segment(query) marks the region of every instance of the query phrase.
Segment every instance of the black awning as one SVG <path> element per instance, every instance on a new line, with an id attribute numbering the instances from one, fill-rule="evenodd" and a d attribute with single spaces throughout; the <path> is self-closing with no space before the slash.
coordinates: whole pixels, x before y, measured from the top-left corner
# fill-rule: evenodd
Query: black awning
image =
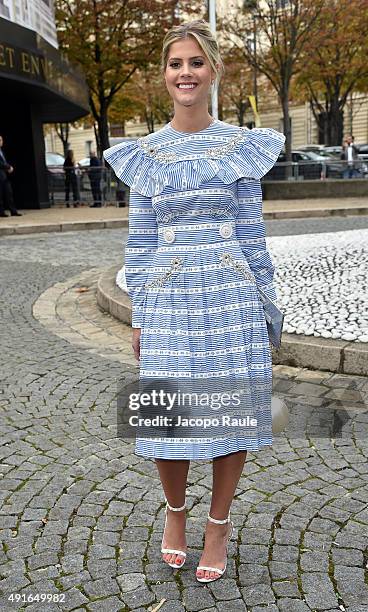
<path id="1" fill-rule="evenodd" d="M 64 122 L 73 121 L 89 113 L 88 96 L 88 90 L 82 73 L 70 64 L 63 54 L 30 29 L 24 28 L 5 19 L 0 18 L 0 91 L 3 102 L 8 97 L 19 100 L 26 99 L 28 103 L 36 103 L 41 114 L 43 122 Z"/>

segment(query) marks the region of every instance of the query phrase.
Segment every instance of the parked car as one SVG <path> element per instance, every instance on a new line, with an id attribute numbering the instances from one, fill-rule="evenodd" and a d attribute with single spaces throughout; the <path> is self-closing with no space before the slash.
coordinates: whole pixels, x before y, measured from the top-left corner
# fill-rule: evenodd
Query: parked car
<path id="1" fill-rule="evenodd" d="M 311 160 L 321 163 L 321 177 L 328 178 L 342 178 L 344 169 L 344 166 L 340 159 L 340 152 L 326 151 L 326 149 L 322 149 L 317 152 L 309 151 L 308 153 Z"/>
<path id="2" fill-rule="evenodd" d="M 362 166 L 361 170 L 364 176 L 364 177 L 368 177 L 368 144 L 360 144 L 362 145 L 358 145 L 359 149 L 358 153 L 358 157 L 362 162 Z"/>
<path id="3" fill-rule="evenodd" d="M 324 146 L 324 148 L 323 150 L 327 153 L 338 156 L 340 156 L 340 155 L 342 151 L 342 147 L 340 146 L 336 146 Z"/>
<path id="4" fill-rule="evenodd" d="M 318 152 L 324 149 L 324 145 L 320 144 L 306 144 L 308 145 L 303 145 L 298 147 L 298 150 L 303 151 L 313 151 Z"/>
<path id="5" fill-rule="evenodd" d="M 294 150 L 292 153 L 292 160 L 293 164 L 292 171 L 292 175 L 296 180 L 299 176 L 306 180 L 317 179 L 321 179 L 322 165 L 317 154 L 311 151 L 306 151 Z M 282 151 L 279 156 L 276 165 L 265 175 L 264 180 L 287 180 L 287 168 L 285 151 Z"/>

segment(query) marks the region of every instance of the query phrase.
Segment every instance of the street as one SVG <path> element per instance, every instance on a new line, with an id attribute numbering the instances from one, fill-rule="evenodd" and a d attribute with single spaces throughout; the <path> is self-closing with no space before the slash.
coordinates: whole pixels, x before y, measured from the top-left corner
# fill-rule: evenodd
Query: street
<path id="1" fill-rule="evenodd" d="M 205 587 L 196 582 L 194 572 L 199 559 L 211 484 L 211 462 L 193 462 L 189 473 L 187 533 L 189 547 L 187 565 L 176 573 L 161 560 L 160 546 L 164 516 L 164 500 L 155 464 L 133 454 L 133 442 L 116 438 L 116 386 L 138 374 L 130 349 L 130 329 L 101 313 L 93 300 L 99 271 L 122 262 L 126 229 L 0 237 L 1 309 L 0 355 L 2 388 L 0 392 L 2 457 L 0 583 L 3 594 L 1 610 L 51 611 L 56 610 L 81 610 L 104 612 L 153 609 L 165 598 L 161 611 L 252 612 L 301 612 L 313 610 L 364 612 L 368 609 L 368 467 L 367 409 L 368 379 L 276 365 L 273 388 L 291 399 L 291 428 L 276 438 L 273 447 L 258 453 L 249 453 L 231 511 L 236 530 L 229 548 L 228 568 L 225 577 Z M 284 220 L 266 222 L 268 237 L 368 229 L 368 216 Z M 31 599 L 38 593 L 63 595 L 48 603 Z M 8 600 L 11 593 L 22 596 L 17 600 Z"/>

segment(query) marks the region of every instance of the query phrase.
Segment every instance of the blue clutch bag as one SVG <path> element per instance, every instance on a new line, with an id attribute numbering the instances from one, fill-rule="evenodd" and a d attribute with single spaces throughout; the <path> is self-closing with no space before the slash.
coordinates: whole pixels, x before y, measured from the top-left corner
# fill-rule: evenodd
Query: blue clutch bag
<path id="1" fill-rule="evenodd" d="M 283 327 L 284 315 L 282 311 L 278 307 L 264 292 L 263 290 L 258 287 L 257 288 L 264 308 L 265 316 L 268 332 L 270 342 L 277 348 L 280 348 L 281 344 L 282 328 Z"/>

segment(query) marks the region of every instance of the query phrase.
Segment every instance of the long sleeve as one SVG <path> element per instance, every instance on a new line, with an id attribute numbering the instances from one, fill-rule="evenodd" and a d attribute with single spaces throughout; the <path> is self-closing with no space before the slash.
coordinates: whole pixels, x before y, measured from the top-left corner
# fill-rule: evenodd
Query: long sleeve
<path id="1" fill-rule="evenodd" d="M 125 250 L 125 275 L 128 292 L 132 302 L 132 328 L 141 328 L 142 312 L 142 308 L 145 295 L 145 290 L 144 285 L 151 262 L 157 248 L 157 235 L 158 237 L 156 217 L 152 204 L 151 198 L 142 195 L 130 189 L 129 214 L 129 234 Z"/>
<path id="2" fill-rule="evenodd" d="M 266 294 L 271 300 L 276 301 L 277 297 L 276 290 L 274 286 L 274 273 L 275 269 L 270 255 L 267 249 L 265 237 L 266 237 L 265 224 L 263 219 L 262 206 L 262 193 L 260 180 L 256 179 L 242 178 L 238 180 L 238 190 L 239 212 L 236 221 L 236 234 L 240 244 L 243 253 L 248 262 L 257 284 Z"/>

